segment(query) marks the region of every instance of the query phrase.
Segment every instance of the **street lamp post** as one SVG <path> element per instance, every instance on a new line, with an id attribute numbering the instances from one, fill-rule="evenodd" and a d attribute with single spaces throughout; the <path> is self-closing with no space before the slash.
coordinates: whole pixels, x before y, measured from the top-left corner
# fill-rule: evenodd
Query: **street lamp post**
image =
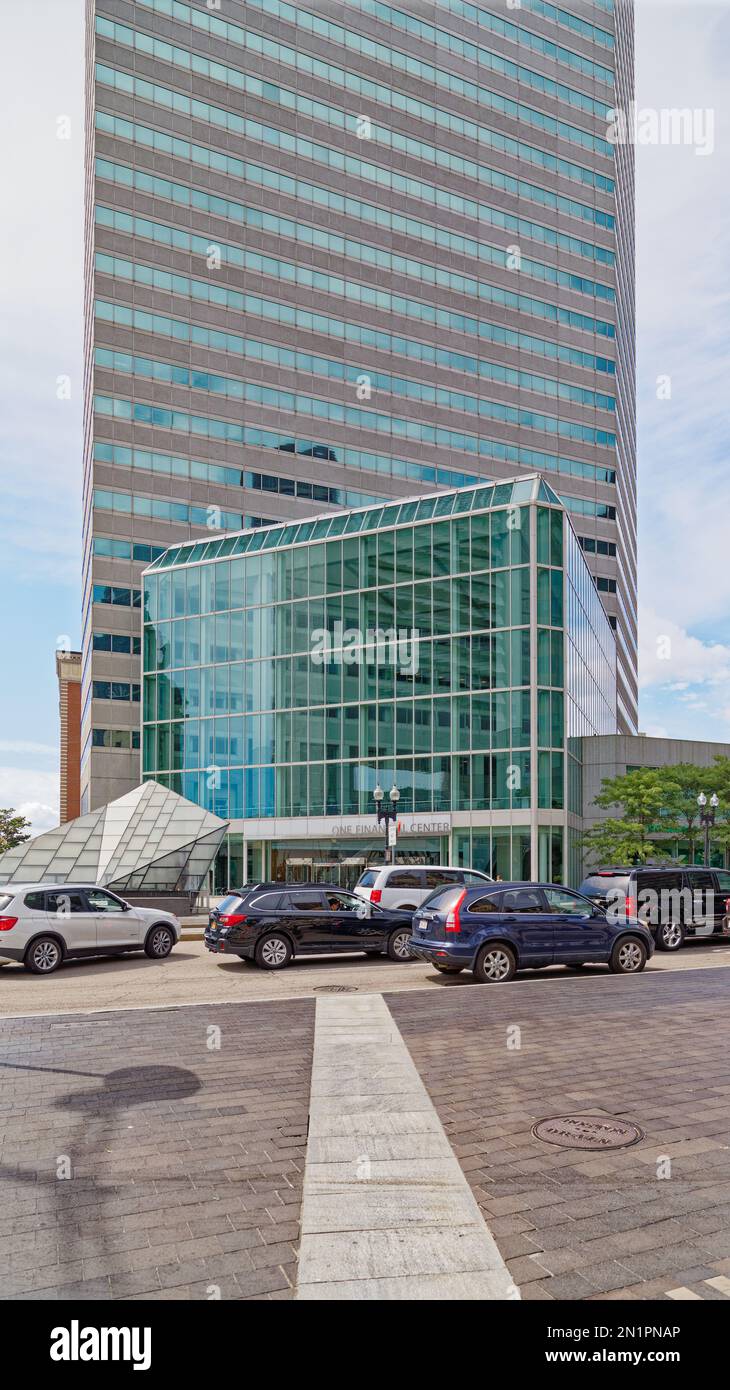
<path id="1" fill-rule="evenodd" d="M 704 866 L 709 868 L 710 854 L 710 832 L 715 823 L 717 809 L 719 802 L 717 795 L 713 793 L 709 802 L 710 809 L 707 810 L 707 798 L 702 791 L 698 796 L 697 801 L 699 808 L 699 818 L 700 826 L 704 832 Z"/>
<path id="2" fill-rule="evenodd" d="M 378 783 L 373 794 L 376 805 L 377 825 L 384 823 L 385 828 L 386 861 L 394 865 L 396 861 L 396 853 L 395 844 L 389 845 L 389 826 L 391 822 L 395 824 L 397 817 L 397 805 L 400 798 L 400 793 L 395 783 L 389 793 L 391 806 L 385 804 L 385 793 Z"/>

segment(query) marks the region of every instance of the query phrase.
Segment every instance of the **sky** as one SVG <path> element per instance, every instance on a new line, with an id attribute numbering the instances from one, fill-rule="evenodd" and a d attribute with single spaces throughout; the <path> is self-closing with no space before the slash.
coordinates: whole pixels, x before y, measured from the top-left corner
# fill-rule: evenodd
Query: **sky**
<path id="1" fill-rule="evenodd" d="M 641 730 L 650 735 L 730 741 L 730 388 L 727 381 L 730 364 L 730 0 L 637 0 L 637 110 L 642 131 L 648 128 L 644 111 L 688 108 L 699 112 L 695 144 L 637 144 L 637 346 Z M 34 833 L 58 823 L 58 703 L 54 653 L 57 646 L 79 646 L 83 371 L 83 0 L 27 0 L 23 5 L 0 4 L 0 83 L 2 187 L 9 195 L 0 224 L 0 494 L 4 521 L 0 551 L 0 622 L 6 671 L 0 698 L 0 806 L 14 806 L 31 819 Z"/>

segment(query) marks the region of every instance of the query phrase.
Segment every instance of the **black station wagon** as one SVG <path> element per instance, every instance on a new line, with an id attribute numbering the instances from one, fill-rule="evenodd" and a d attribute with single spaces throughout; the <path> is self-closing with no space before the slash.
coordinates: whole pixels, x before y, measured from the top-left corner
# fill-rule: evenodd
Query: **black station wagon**
<path id="1" fill-rule="evenodd" d="M 270 970 L 283 968 L 296 956 L 363 952 L 368 955 L 386 955 L 395 961 L 410 961 L 411 913 L 394 910 L 386 910 L 334 885 L 271 882 L 248 885 L 230 894 L 211 912 L 204 940 L 208 950 L 217 954 L 234 955 Z"/>

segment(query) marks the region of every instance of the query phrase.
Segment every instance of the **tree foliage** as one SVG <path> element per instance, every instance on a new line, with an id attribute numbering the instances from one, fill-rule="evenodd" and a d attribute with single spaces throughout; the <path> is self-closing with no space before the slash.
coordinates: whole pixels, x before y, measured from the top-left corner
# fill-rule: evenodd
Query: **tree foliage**
<path id="1" fill-rule="evenodd" d="M 727 847 L 730 840 L 730 758 L 716 758 L 714 765 L 706 768 L 683 762 L 658 769 L 635 769 L 619 777 L 605 779 L 594 805 L 607 810 L 617 809 L 620 813 L 596 823 L 582 837 L 583 846 L 600 861 L 606 863 L 641 863 L 661 857 L 663 836 L 689 840 L 689 862 L 695 862 L 697 847 L 703 836 L 697 799 L 701 792 L 709 797 L 716 792 L 720 802 L 712 835 L 714 841 Z"/>
<path id="2" fill-rule="evenodd" d="M 8 808 L 0 809 L 0 854 L 26 841 L 30 838 L 31 825 L 29 821 L 23 816 Z"/>

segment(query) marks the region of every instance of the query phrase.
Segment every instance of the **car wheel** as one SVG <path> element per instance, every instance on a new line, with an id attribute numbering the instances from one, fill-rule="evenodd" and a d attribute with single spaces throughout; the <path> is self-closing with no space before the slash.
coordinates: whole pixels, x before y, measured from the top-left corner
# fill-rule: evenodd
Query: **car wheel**
<path id="1" fill-rule="evenodd" d="M 441 973 L 454 974 L 462 973 L 464 966 L 457 966 L 447 965 L 436 962 L 432 962 L 436 970 Z"/>
<path id="2" fill-rule="evenodd" d="M 491 946 L 485 946 L 480 952 L 474 965 L 473 972 L 475 979 L 484 983 L 501 983 L 509 981 L 514 977 L 517 967 L 516 957 L 512 949 L 505 945 L 499 944 Z"/>
<path id="3" fill-rule="evenodd" d="M 673 922 L 661 924 L 657 929 L 656 936 L 656 943 L 658 948 L 667 952 L 677 950 L 682 946 L 685 936 L 685 928 L 679 923 Z"/>
<path id="4" fill-rule="evenodd" d="M 144 949 L 146 956 L 152 959 L 163 959 L 169 955 L 174 944 L 174 935 L 171 929 L 164 925 L 157 925 L 151 929 L 146 938 Z"/>
<path id="5" fill-rule="evenodd" d="M 410 940 L 411 934 L 410 929 L 399 928 L 390 935 L 387 946 L 387 952 L 390 959 L 399 962 L 409 961 L 413 959 L 410 947 Z"/>
<path id="6" fill-rule="evenodd" d="M 625 938 L 620 940 L 614 945 L 609 962 L 609 969 L 614 973 L 637 973 L 643 970 L 647 959 L 647 951 L 645 945 L 636 938 Z"/>
<path id="7" fill-rule="evenodd" d="M 59 966 L 62 960 L 62 950 L 59 944 L 53 937 L 40 937 L 33 942 L 27 951 L 24 963 L 25 967 L 33 973 L 46 975 L 55 971 Z"/>
<path id="8" fill-rule="evenodd" d="M 256 962 L 260 967 L 270 970 L 281 969 L 289 963 L 292 955 L 292 949 L 290 943 L 283 935 L 271 934 L 262 938 L 256 946 Z"/>

